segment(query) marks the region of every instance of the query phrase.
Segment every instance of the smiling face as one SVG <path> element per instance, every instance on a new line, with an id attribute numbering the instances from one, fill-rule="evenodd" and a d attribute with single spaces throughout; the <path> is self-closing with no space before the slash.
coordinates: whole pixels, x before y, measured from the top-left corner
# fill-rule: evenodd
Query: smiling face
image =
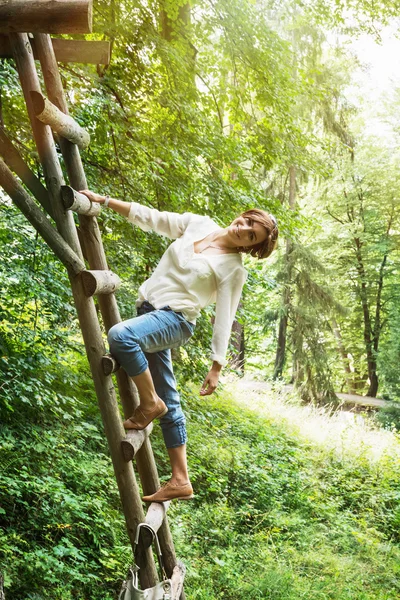
<path id="1" fill-rule="evenodd" d="M 252 246 L 257 245 L 265 241 L 267 238 L 268 233 L 265 227 L 260 223 L 252 219 L 249 216 L 241 215 L 233 221 L 228 228 L 230 241 L 238 248 L 248 248 Z"/>
<path id="2" fill-rule="evenodd" d="M 274 216 L 261 209 L 254 208 L 246 211 L 232 222 L 227 229 L 229 241 L 232 246 L 236 248 L 238 252 L 244 252 L 259 259 L 267 258 L 277 246 L 278 235 L 279 235 L 277 222 Z"/>

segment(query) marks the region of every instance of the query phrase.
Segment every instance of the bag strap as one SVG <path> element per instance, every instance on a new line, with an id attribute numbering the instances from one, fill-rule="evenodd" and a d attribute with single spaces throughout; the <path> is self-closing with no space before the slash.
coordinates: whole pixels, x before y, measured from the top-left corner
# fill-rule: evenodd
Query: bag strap
<path id="1" fill-rule="evenodd" d="M 168 578 L 165 569 L 163 558 L 159 541 L 157 534 L 153 527 L 146 523 L 139 523 L 137 527 L 136 532 L 134 543 L 134 555 L 136 561 L 136 552 L 139 542 L 140 531 L 142 528 L 150 531 L 151 532 L 157 555 L 159 566 L 163 580 L 167 580 Z"/>
<path id="2" fill-rule="evenodd" d="M 138 586 L 138 576 L 139 568 L 135 563 L 128 571 L 127 576 L 122 585 L 122 587 L 120 593 L 118 597 L 118 600 L 124 600 L 125 593 L 128 587 L 128 584 L 129 578 L 132 582 L 133 586 L 137 588 Z"/>

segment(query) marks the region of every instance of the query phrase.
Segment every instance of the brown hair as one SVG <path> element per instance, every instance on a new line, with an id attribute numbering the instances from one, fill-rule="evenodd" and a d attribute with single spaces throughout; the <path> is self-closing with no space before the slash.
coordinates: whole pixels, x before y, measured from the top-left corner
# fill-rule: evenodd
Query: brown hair
<path id="1" fill-rule="evenodd" d="M 251 209 L 244 212 L 241 216 L 245 218 L 248 218 L 263 225 L 267 232 L 267 238 L 262 242 L 248 247 L 244 247 L 241 251 L 250 254 L 250 255 L 259 259 L 263 259 L 268 257 L 276 247 L 278 238 L 278 229 L 277 222 L 274 216 L 260 209 Z"/>

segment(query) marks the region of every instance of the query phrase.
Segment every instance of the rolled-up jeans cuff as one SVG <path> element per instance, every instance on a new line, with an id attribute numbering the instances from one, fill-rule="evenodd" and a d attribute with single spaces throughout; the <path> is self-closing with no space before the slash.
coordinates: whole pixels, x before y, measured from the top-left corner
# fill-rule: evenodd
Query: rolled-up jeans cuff
<path id="1" fill-rule="evenodd" d="M 164 424 L 161 421 L 161 426 L 165 444 L 167 448 L 173 448 L 181 446 L 186 444 L 187 438 L 186 426 L 184 421 L 179 422 L 171 424 L 172 423 Z"/>

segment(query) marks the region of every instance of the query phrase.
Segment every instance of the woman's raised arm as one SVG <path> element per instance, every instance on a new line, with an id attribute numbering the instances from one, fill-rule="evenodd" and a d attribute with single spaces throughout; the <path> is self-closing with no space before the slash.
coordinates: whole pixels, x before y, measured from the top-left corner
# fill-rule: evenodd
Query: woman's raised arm
<path id="1" fill-rule="evenodd" d="M 176 239 L 182 236 L 191 221 L 198 219 L 201 220 L 205 218 L 188 212 L 182 214 L 166 211 L 162 211 L 134 202 L 126 202 L 100 195 L 88 190 L 83 190 L 80 192 L 87 196 L 89 200 L 105 205 L 127 218 L 132 223 L 138 226 L 144 231 L 154 231 L 159 234 L 172 239 Z"/>

